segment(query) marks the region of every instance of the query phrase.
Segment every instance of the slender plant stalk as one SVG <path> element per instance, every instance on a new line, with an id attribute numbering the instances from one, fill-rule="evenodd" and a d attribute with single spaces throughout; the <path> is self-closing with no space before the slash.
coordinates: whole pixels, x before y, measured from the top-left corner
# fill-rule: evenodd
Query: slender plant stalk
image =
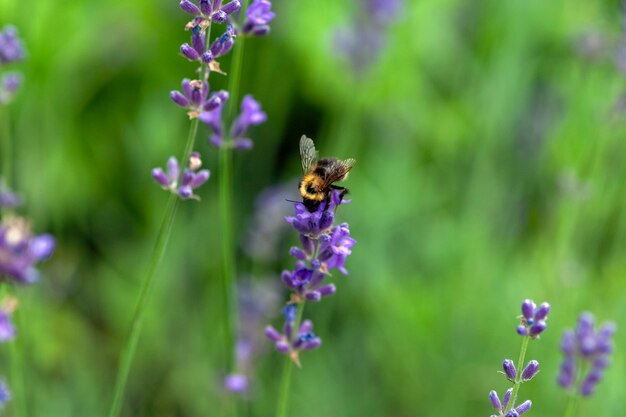
<path id="1" fill-rule="evenodd" d="M 17 337 L 11 344 L 10 355 L 10 365 L 12 378 L 12 386 L 14 398 L 14 415 L 18 417 L 26 417 L 28 414 L 25 392 L 25 386 L 23 351 L 23 341 L 21 337 Z M 9 109 L 7 105 L 3 108 L 0 108 L 0 124 L 2 127 L 2 150 L 4 155 L 2 172 L 4 184 L 10 189 L 13 187 L 13 169 L 14 147 L 11 133 Z M 21 323 L 21 312 L 18 310 L 13 313 L 13 319 L 18 328 L 22 328 Z M 6 284 L 5 296 L 15 296 L 15 290 Z M 12 208 L 7 208 L 3 214 L 10 213 Z"/>
<path id="2" fill-rule="evenodd" d="M 580 387 L 583 375 L 587 369 L 583 370 L 584 366 L 579 362 L 576 367 L 577 368 L 575 380 L 574 389 L 569 398 L 564 417 L 574 417 L 575 415 L 579 400 L 580 400 Z"/>
<path id="3" fill-rule="evenodd" d="M 10 119 L 8 106 L 5 106 L 4 109 L 0 108 L 0 123 L 2 130 L 2 137 L 3 141 L 2 152 L 4 156 L 3 161 L 3 176 L 6 186 L 10 188 L 12 186 L 13 174 L 13 143 L 11 134 Z"/>
<path id="4" fill-rule="evenodd" d="M 524 336 L 520 352 L 517 368 L 517 373 L 514 386 L 514 389 L 512 393 L 510 402 L 505 411 L 505 413 L 509 411 L 514 408 L 517 400 L 517 396 L 519 389 L 521 385 L 522 372 L 523 368 L 524 360 L 530 338 L 530 336 Z"/>
<path id="5" fill-rule="evenodd" d="M 294 364 L 293 360 L 287 355 L 281 379 L 276 416 L 277 417 L 286 417 L 288 412 L 289 396 L 291 384 L 291 377 Z M 302 320 L 305 302 L 302 302 L 299 306 L 294 325 L 293 331 L 297 335 Z"/>
<path id="6" fill-rule="evenodd" d="M 26 382 L 24 368 L 24 346 L 22 337 L 17 337 L 11 344 L 11 355 L 10 363 L 12 378 L 12 387 L 14 398 L 14 415 L 17 417 L 28 417 L 28 408 L 26 398 Z M 18 329 L 22 329 L 22 312 L 18 309 L 13 314 L 13 319 Z M 9 289 L 9 294 L 15 297 L 13 289 Z"/>
<path id="7" fill-rule="evenodd" d="M 129 373 L 138 343 L 147 306 L 154 282 L 154 278 L 164 256 L 170 236 L 179 200 L 178 196 L 172 193 L 168 199 L 151 260 L 142 284 L 133 316 L 131 328 L 128 340 L 122 354 L 115 385 L 113 402 L 108 417 L 116 417 L 120 414 Z M 186 160 L 194 144 L 198 128 L 198 118 L 192 120 L 188 139 L 185 147 L 185 151 L 182 161 Z"/>
<path id="8" fill-rule="evenodd" d="M 220 209 L 220 228 L 222 240 L 222 289 L 223 309 L 222 314 L 224 333 L 226 364 L 226 369 L 230 371 L 234 370 L 235 364 L 235 342 L 238 318 L 235 253 L 234 241 L 233 205 L 233 159 L 231 141 L 226 141 L 224 146 L 219 150 L 219 187 Z M 239 90 L 243 60 L 244 42 L 244 37 L 240 37 L 235 43 L 231 62 L 232 68 L 228 84 L 229 98 L 227 113 L 227 120 L 232 126 L 237 105 L 239 101 Z M 244 17 L 247 1 L 243 1 L 239 14 Z"/>

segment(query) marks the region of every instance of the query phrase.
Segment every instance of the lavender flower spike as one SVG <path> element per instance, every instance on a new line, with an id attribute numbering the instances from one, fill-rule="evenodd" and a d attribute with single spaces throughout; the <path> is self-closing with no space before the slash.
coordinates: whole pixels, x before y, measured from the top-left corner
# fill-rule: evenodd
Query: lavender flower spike
<path id="1" fill-rule="evenodd" d="M 201 166 L 200 153 L 194 152 L 190 155 L 189 162 L 189 168 L 185 169 L 180 179 L 180 167 L 177 159 L 173 156 L 170 157 L 167 164 L 166 172 L 159 168 L 152 169 L 152 175 L 156 182 L 161 185 L 163 189 L 177 194 L 183 199 L 194 199 L 199 200 L 199 197 L 193 193 L 194 189 L 198 188 L 206 182 L 210 176 L 209 170 L 198 170 Z"/>
<path id="2" fill-rule="evenodd" d="M 250 5 L 246 11 L 246 19 L 243 24 L 242 31 L 245 35 L 262 36 L 267 35 L 270 31 L 269 22 L 274 19 L 275 15 L 271 10 L 271 2 L 267 0 L 254 0 Z"/>
<path id="3" fill-rule="evenodd" d="M 23 78 L 21 74 L 16 72 L 4 74 L 0 80 L 0 105 L 5 105 L 10 103 L 13 99 L 16 93 L 22 84 Z"/>
<path id="4" fill-rule="evenodd" d="M 547 327 L 546 319 L 550 310 L 550 305 L 544 301 L 538 308 L 532 300 L 527 299 L 523 301 L 521 308 L 522 313 L 520 326 L 519 324 L 516 330 L 519 335 L 524 336 L 529 336 L 534 339 L 538 337 Z"/>
<path id="5" fill-rule="evenodd" d="M 617 327 L 612 322 L 604 324 L 599 330 L 594 330 L 594 319 L 592 313 L 584 313 L 580 315 L 577 328 L 573 331 L 569 330 L 564 332 L 561 344 L 561 349 L 564 356 L 557 382 L 561 387 L 568 389 L 574 386 L 577 369 L 588 369 L 588 373 L 584 375 L 580 386 L 574 388 L 584 396 L 588 396 L 594 393 L 597 385 L 601 380 L 606 367 L 610 364 L 610 359 L 613 349 L 612 339 Z"/>
<path id="6" fill-rule="evenodd" d="M 185 78 L 182 82 L 182 93 L 178 91 L 171 91 L 170 96 L 173 101 L 181 107 L 188 109 L 188 114 L 190 118 L 196 118 L 203 112 L 208 112 L 216 109 L 220 107 L 224 100 L 224 94 L 220 91 L 214 93 L 209 96 L 209 83 L 198 80 L 192 80 Z"/>
<path id="7" fill-rule="evenodd" d="M 25 52 L 21 41 L 18 36 L 17 29 L 13 26 L 5 26 L 0 33 L 0 67 L 6 64 L 24 59 Z"/>
<path id="8" fill-rule="evenodd" d="M 38 280 L 39 274 L 34 265 L 38 262 L 45 260 L 50 256 L 54 250 L 55 243 L 52 236 L 46 234 L 35 236 L 31 235 L 30 225 L 26 219 L 19 217 L 8 217 L 0 225 L 0 278 L 7 279 L 20 284 L 30 284 L 34 283 Z"/>
<path id="9" fill-rule="evenodd" d="M 299 352 L 303 350 L 310 350 L 318 348 L 321 344 L 321 340 L 312 332 L 313 326 L 311 320 L 305 320 L 299 327 L 295 335 L 293 332 L 293 327 L 295 323 L 297 307 L 295 304 L 288 304 L 283 310 L 283 314 L 285 318 L 284 330 L 282 334 L 272 326 L 268 326 L 265 331 L 266 336 L 275 343 L 276 349 L 281 353 L 290 355 L 288 356 L 300 367 Z"/>

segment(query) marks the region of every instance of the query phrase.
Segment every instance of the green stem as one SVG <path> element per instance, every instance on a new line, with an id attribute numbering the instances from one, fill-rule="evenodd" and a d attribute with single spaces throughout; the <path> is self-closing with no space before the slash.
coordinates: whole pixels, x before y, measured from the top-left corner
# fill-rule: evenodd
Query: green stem
<path id="1" fill-rule="evenodd" d="M 294 362 L 290 356 L 287 356 L 282 375 L 281 380 L 276 417 L 286 417 L 288 409 L 290 386 L 291 388 L 291 378 Z M 293 330 L 294 334 L 297 336 L 301 321 L 302 320 L 305 303 L 304 301 L 299 306 Z"/>
<path id="2" fill-rule="evenodd" d="M 516 379 L 514 385 L 514 389 L 512 393 L 510 402 L 505 411 L 505 413 L 511 410 L 515 406 L 517 399 L 517 395 L 522 382 L 521 380 L 523 368 L 524 360 L 530 338 L 530 336 L 525 336 L 523 339 L 522 346 L 520 352 L 517 368 L 517 372 Z"/>
<path id="3" fill-rule="evenodd" d="M 28 416 L 28 410 L 26 398 L 26 385 L 24 372 L 23 341 L 23 337 L 17 337 L 11 345 L 11 364 L 12 382 L 11 386 L 14 396 L 15 410 L 14 415 L 17 417 L 24 417 Z M 22 329 L 22 313 L 18 309 L 13 314 L 13 319 L 15 324 L 18 329 Z"/>
<path id="4" fill-rule="evenodd" d="M 219 151 L 219 186 L 220 208 L 220 225 L 222 240 L 222 276 L 223 320 L 225 343 L 226 369 L 230 371 L 234 370 L 235 364 L 235 341 L 238 316 L 235 260 L 233 213 L 233 171 L 232 138 L 225 138 L 225 143 Z M 235 111 L 237 107 L 242 66 L 244 45 L 243 37 L 240 37 L 233 47 L 232 69 L 228 85 L 229 99 L 227 106 L 227 121 L 232 127 Z M 246 0 L 244 1 L 239 15 L 245 15 Z"/>
<path id="5" fill-rule="evenodd" d="M 3 144 L 2 148 L 2 152 L 4 156 L 2 173 L 6 186 L 10 188 L 12 185 L 13 175 L 13 143 L 11 135 L 9 110 L 7 105 L 4 108 L 0 107 L 0 124 L 2 127 L 2 140 Z"/>
<path id="6" fill-rule="evenodd" d="M 584 373 L 583 365 L 579 359 L 576 367 L 577 369 L 575 380 L 574 389 L 569 398 L 566 410 L 564 416 L 567 417 L 574 417 L 575 413 L 580 397 L 580 387 L 582 379 Z"/>
<path id="7" fill-rule="evenodd" d="M 179 197 L 173 193 L 169 196 L 159 231 L 157 236 L 152 258 L 142 284 L 134 312 L 129 336 L 121 357 L 114 389 L 114 395 L 109 417 L 116 417 L 120 414 L 129 373 L 136 350 L 141 332 L 143 322 L 156 273 L 164 256 L 170 236 L 178 204 Z M 192 120 L 182 162 L 186 160 L 194 144 L 198 126 L 198 118 Z"/>
<path id="8" fill-rule="evenodd" d="M 232 150 L 226 146 L 219 149 L 219 186 L 220 208 L 220 224 L 222 240 L 222 248 L 223 278 L 222 282 L 223 300 L 223 323 L 225 335 L 225 341 L 226 369 L 231 372 L 234 368 L 235 342 L 235 334 L 237 311 L 237 304 L 235 282 L 235 258 L 233 240 L 232 192 Z"/>

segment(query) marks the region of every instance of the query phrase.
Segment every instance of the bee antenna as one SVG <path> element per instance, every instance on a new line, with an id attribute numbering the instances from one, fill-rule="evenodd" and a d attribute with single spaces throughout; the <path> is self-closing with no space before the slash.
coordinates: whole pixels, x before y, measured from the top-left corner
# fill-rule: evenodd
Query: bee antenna
<path id="1" fill-rule="evenodd" d="M 285 201 L 295 203 L 300 203 L 300 201 L 296 201 L 288 199 L 285 199 Z"/>

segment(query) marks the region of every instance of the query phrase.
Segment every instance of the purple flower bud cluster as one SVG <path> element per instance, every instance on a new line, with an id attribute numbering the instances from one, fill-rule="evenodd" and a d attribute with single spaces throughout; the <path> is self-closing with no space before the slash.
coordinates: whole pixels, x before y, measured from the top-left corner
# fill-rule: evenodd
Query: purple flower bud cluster
<path id="1" fill-rule="evenodd" d="M 264 123 L 267 119 L 266 113 L 262 111 L 260 104 L 250 95 L 245 95 L 241 104 L 241 112 L 235 120 L 230 130 L 228 137 L 225 137 L 225 130 L 222 118 L 222 105 L 210 111 L 200 113 L 199 119 L 208 126 L 211 131 L 210 143 L 218 148 L 227 147 L 243 150 L 248 150 L 252 148 L 253 144 L 251 139 L 247 137 L 247 132 L 250 126 L 254 126 Z"/>
<path id="2" fill-rule="evenodd" d="M 25 218 L 19 217 L 8 217 L 0 222 L 0 278 L 19 284 L 32 284 L 38 281 L 39 273 L 35 268 L 35 264 L 46 259 L 52 254 L 55 245 L 53 237 L 47 234 L 37 235 L 32 235 L 29 222 Z"/>
<path id="3" fill-rule="evenodd" d="M 178 91 L 171 91 L 170 96 L 173 101 L 180 106 L 188 110 L 188 114 L 190 118 L 194 118 L 198 117 L 204 113 L 208 113 L 216 109 L 221 108 L 222 104 L 228 100 L 228 92 L 222 90 L 212 93 L 209 97 L 209 83 L 198 80 L 192 80 L 185 78 L 182 82 L 182 92 Z"/>
<path id="4" fill-rule="evenodd" d="M 0 32 L 0 68 L 6 65 L 14 62 L 18 62 L 24 59 L 25 53 L 22 43 L 18 36 L 17 29 L 12 26 L 6 26 Z M 4 105 L 10 103 L 24 80 L 22 76 L 19 72 L 8 72 L 0 75 L 0 105 Z"/>
<path id="5" fill-rule="evenodd" d="M 366 70 L 378 57 L 385 46 L 387 33 L 390 27 L 398 18 L 404 6 L 404 0 L 366 0 L 359 2 L 361 6 L 352 21 L 345 28 L 337 29 L 334 46 L 337 51 L 348 58 L 353 69 L 358 72 Z"/>
<path id="6" fill-rule="evenodd" d="M 593 394 L 597 385 L 602 379 L 605 369 L 610 363 L 610 357 L 614 349 L 612 340 L 617 326 L 611 322 L 603 324 L 598 330 L 594 330 L 594 318 L 591 313 L 585 312 L 580 315 L 576 329 L 564 331 L 561 346 L 564 357 L 557 381 L 560 386 L 566 389 L 572 388 L 576 382 L 576 374 L 578 369 L 588 369 L 587 374 L 582 376 L 579 387 L 574 388 L 586 397 Z"/>
<path id="7" fill-rule="evenodd" d="M 246 11 L 246 19 L 243 24 L 242 29 L 243 34 L 249 34 L 255 36 L 265 36 L 270 32 L 269 22 L 274 19 L 275 15 L 271 10 L 272 4 L 267 0 L 254 0 L 250 5 Z"/>
<path id="8" fill-rule="evenodd" d="M 501 402 L 496 391 L 492 390 L 489 394 L 489 396 L 492 406 L 495 410 L 499 412 L 499 416 L 497 415 L 493 415 L 490 417 L 497 417 L 501 416 L 506 417 L 516 417 L 521 415 L 528 411 L 531 407 L 532 403 L 529 399 L 518 406 L 512 409 L 505 413 L 511 399 L 513 388 L 509 388 L 506 392 L 503 398 L 503 401 Z"/>
<path id="9" fill-rule="evenodd" d="M 238 299 L 240 321 L 237 336 L 234 371 L 224 378 L 224 388 L 232 393 L 244 394 L 248 391 L 253 381 L 254 367 L 257 358 L 267 346 L 261 330 L 265 322 L 270 315 L 278 307 L 279 301 L 275 283 L 268 280 L 239 279 L 238 284 Z"/>
<path id="10" fill-rule="evenodd" d="M 152 175 L 156 182 L 160 184 L 164 189 L 177 194 L 183 199 L 193 199 L 200 200 L 199 196 L 194 194 L 193 190 L 204 184 L 210 178 L 210 171 L 205 169 L 199 170 L 202 164 L 199 153 L 193 152 L 189 159 L 189 166 L 183 172 L 181 177 L 179 164 L 177 159 L 173 155 L 169 159 L 165 171 L 159 167 L 152 170 Z"/>
<path id="11" fill-rule="evenodd" d="M 291 300 L 283 312 L 285 316 L 285 331 L 281 334 L 270 326 L 265 333 L 276 345 L 278 351 L 289 355 L 298 364 L 298 350 L 316 348 L 321 343 L 320 339 L 309 333 L 313 325 L 307 319 L 299 328 L 297 334 L 293 335 L 292 329 L 297 305 L 308 302 L 316 302 L 336 292 L 336 285 L 324 282 L 331 274 L 332 270 L 336 269 L 344 275 L 349 274 L 344 264 L 356 242 L 350 235 L 349 225 L 345 223 L 333 225 L 337 206 L 347 202 L 342 200 L 338 192 L 333 191 L 328 203 L 323 202 L 315 212 L 309 212 L 302 203 L 294 203 L 295 216 L 289 216 L 284 219 L 299 233 L 301 246 L 292 247 L 289 252 L 296 260 L 295 269 L 282 271 L 281 280 L 291 292 Z"/>
<path id="12" fill-rule="evenodd" d="M 523 301 L 521 309 L 522 311 L 521 322 L 517 329 L 517 333 L 522 336 L 529 336 L 532 338 L 537 338 L 547 327 L 546 320 L 550 310 L 550 305 L 547 303 L 543 303 L 537 307 L 535 303 L 531 300 L 527 299 Z"/>
<path id="13" fill-rule="evenodd" d="M 527 400 L 516 406 L 517 394 L 520 384 L 529 381 L 534 378 L 539 371 L 539 362 L 535 360 L 530 360 L 520 372 L 516 369 L 514 362 L 510 359 L 505 359 L 502 364 L 502 373 L 510 382 L 514 384 L 514 388 L 510 388 L 505 394 L 503 403 L 500 401 L 496 392 L 492 390 L 489 395 L 493 408 L 499 412 L 499 415 L 493 415 L 490 417 L 516 417 L 525 413 L 531 408 L 532 402 Z M 518 334 L 525 336 L 520 361 L 521 366 L 525 354 L 528 341 L 537 338 L 539 334 L 545 330 L 546 326 L 545 321 L 550 310 L 550 305 L 544 302 L 538 308 L 532 300 L 525 299 L 522 303 L 521 310 L 522 310 L 521 323 L 517 330 Z M 513 392 L 515 392 L 514 398 L 511 398 Z"/>
<path id="14" fill-rule="evenodd" d="M 188 23 L 186 27 L 191 28 L 198 26 L 204 29 L 208 27 L 211 23 L 222 24 L 230 21 L 230 16 L 241 9 L 241 2 L 237 0 L 231 1 L 225 4 L 222 4 L 222 0 L 200 0 L 198 4 L 195 3 L 189 0 L 182 0 L 179 5 L 184 11 L 194 16 L 193 20 Z"/>
<path id="15" fill-rule="evenodd" d="M 299 352 L 303 350 L 310 350 L 318 348 L 321 344 L 321 339 L 312 332 L 313 328 L 313 323 L 309 320 L 304 320 L 295 332 L 294 330 L 298 305 L 293 303 L 289 303 L 283 308 L 282 312 L 285 319 L 282 333 L 271 326 L 266 326 L 265 334 L 269 339 L 275 343 L 276 350 L 287 355 L 299 366 Z"/>
<path id="16" fill-rule="evenodd" d="M 521 376 L 521 382 L 525 382 L 530 380 L 536 375 L 539 370 L 539 363 L 535 360 L 531 360 L 526 366 L 523 370 Z M 517 371 L 514 364 L 512 360 L 508 359 L 503 360 L 503 372 L 508 380 L 515 383 L 517 378 Z"/>

